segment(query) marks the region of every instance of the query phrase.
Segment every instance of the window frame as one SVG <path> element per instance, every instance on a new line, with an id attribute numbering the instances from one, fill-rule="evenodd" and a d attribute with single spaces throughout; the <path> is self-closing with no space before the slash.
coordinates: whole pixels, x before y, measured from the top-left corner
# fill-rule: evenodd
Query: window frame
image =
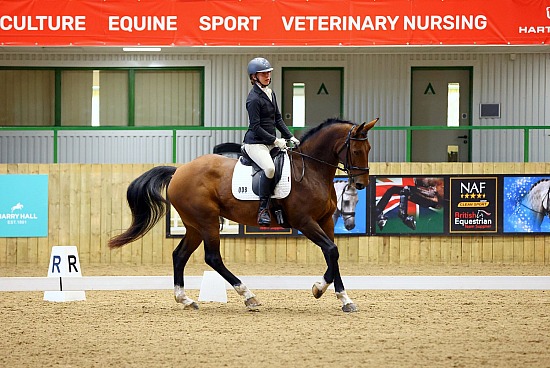
<path id="1" fill-rule="evenodd" d="M 26 128 L 31 127 L 39 127 L 43 128 L 52 127 L 76 127 L 80 129 L 84 128 L 97 130 L 101 129 L 135 127 L 135 75 L 136 71 L 199 71 L 200 85 L 199 98 L 201 102 L 200 111 L 200 125 L 185 125 L 185 127 L 204 127 L 205 99 L 205 66 L 167 67 L 36 67 L 0 66 L 0 70 L 50 70 L 55 73 L 54 92 L 54 125 L 49 125 L 45 126 L 41 125 L 25 126 Z M 75 70 L 88 70 L 127 71 L 128 75 L 128 120 L 125 126 L 90 126 L 81 126 L 61 125 L 62 117 L 62 108 L 61 103 L 62 89 L 61 80 L 63 71 L 73 71 Z M 160 126 L 138 126 L 142 128 L 154 127 L 157 128 Z M 173 128 L 176 126 L 165 126 Z M 19 127 L 15 125 L 9 127 Z"/>

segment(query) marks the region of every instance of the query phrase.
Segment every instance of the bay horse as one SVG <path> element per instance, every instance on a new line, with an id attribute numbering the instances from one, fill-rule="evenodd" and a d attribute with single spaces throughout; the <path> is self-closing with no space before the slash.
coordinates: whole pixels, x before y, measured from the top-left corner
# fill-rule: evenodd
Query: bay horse
<path id="1" fill-rule="evenodd" d="M 156 166 L 135 179 L 127 188 L 127 201 L 132 214 L 132 223 L 128 229 L 109 240 L 109 248 L 117 248 L 143 237 L 165 214 L 170 202 L 178 212 L 186 228 L 186 233 L 173 252 L 174 290 L 175 300 L 188 308 L 198 308 L 198 304 L 186 295 L 184 289 L 184 267 L 192 254 L 204 241 L 205 262 L 221 275 L 244 299 L 245 305 L 252 310 L 261 305 L 258 299 L 224 264 L 220 252 L 219 216 L 244 224 L 257 227 L 256 218 L 258 201 L 239 201 L 232 195 L 231 182 L 236 159 L 208 153 L 178 167 L 168 166 Z M 367 134 L 379 119 L 358 125 L 346 120 L 329 119 L 305 133 L 298 148 L 289 151 L 292 175 L 291 192 L 286 198 L 278 201 L 285 214 L 287 225 L 303 233 L 306 237 L 321 248 L 328 268 L 320 281 L 313 284 L 312 291 L 315 298 L 320 298 L 333 282 L 337 298 L 341 301 L 343 312 L 354 312 L 358 309 L 345 290 L 338 265 L 339 253 L 334 240 L 334 224 L 332 216 L 336 207 L 336 195 L 333 182 L 337 168 L 347 173 L 352 186 L 360 190 L 366 188 L 369 183 L 368 155 L 371 148 Z M 169 201 L 161 193 L 166 189 Z M 279 225 L 273 221 L 272 226 Z"/>

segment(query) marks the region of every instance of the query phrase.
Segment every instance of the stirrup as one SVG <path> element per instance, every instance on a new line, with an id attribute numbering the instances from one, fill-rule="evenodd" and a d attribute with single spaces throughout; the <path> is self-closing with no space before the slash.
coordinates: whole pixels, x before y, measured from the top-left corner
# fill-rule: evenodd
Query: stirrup
<path id="1" fill-rule="evenodd" d="M 271 217 L 269 211 L 269 209 L 265 208 L 259 210 L 257 219 L 258 225 L 263 226 L 269 226 L 271 223 Z"/>

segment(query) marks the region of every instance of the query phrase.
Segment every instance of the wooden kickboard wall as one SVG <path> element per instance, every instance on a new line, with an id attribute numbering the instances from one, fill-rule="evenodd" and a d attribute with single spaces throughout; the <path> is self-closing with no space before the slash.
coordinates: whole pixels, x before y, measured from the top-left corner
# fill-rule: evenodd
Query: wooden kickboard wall
<path id="1" fill-rule="evenodd" d="M 0 265 L 48 264 L 52 245 L 77 245 L 81 264 L 172 264 L 172 251 L 181 239 L 166 238 L 164 220 L 142 239 L 112 252 L 107 246 L 108 239 L 129 226 L 131 217 L 126 201 L 126 189 L 131 181 L 155 165 L 147 164 L 0 164 L 0 174 L 49 174 L 49 233 L 47 238 L 0 238 Z M 550 236 L 389 236 L 351 237 L 343 236 L 336 239 L 340 252 L 340 262 L 383 264 L 448 264 L 501 263 L 550 264 Z M 222 238 L 221 251 L 225 261 L 239 263 L 273 263 L 322 264 L 324 259 L 319 248 L 304 237 L 260 238 Z M 489 174 L 550 174 L 550 163 L 371 163 L 371 175 Z M 201 246 L 194 254 L 190 262 L 203 263 L 204 253 Z M 10 195 L 3 188 L 2 195 Z"/>

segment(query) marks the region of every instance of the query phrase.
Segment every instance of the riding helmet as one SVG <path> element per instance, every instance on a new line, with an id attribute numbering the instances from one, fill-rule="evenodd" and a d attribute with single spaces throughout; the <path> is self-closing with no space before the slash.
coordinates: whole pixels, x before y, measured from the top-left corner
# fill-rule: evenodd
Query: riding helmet
<path id="1" fill-rule="evenodd" d="M 273 70 L 273 68 L 268 60 L 264 58 L 260 57 L 256 57 L 249 62 L 247 70 L 248 70 L 248 75 L 250 76 L 259 72 L 268 72 Z"/>

